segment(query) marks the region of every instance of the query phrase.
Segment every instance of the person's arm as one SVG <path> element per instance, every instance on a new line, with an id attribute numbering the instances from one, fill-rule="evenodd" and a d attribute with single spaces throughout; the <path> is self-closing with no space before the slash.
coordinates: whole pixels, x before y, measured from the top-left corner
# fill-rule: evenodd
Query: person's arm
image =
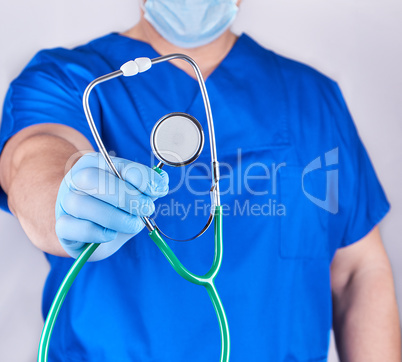
<path id="1" fill-rule="evenodd" d="M 8 141 L 1 155 L 0 162 L 0 181 L 1 185 L 8 196 L 8 204 L 11 211 L 19 220 L 29 239 L 40 249 L 51 254 L 63 256 L 67 255 L 58 240 L 55 230 L 55 205 L 59 186 L 64 176 L 68 171 L 66 167 L 68 163 L 72 166 L 74 162 L 68 162 L 75 153 L 75 161 L 79 158 L 78 151 L 88 151 L 92 150 L 91 144 L 81 133 L 67 126 L 54 124 L 40 124 L 23 129 Z"/>
<path id="2" fill-rule="evenodd" d="M 391 267 L 382 243 L 378 227 L 375 227 L 370 233 L 358 242 L 337 251 L 331 266 L 331 279 L 333 299 L 333 325 L 339 357 L 342 362 L 378 361 L 401 362 L 401 341 L 400 326 Z"/>

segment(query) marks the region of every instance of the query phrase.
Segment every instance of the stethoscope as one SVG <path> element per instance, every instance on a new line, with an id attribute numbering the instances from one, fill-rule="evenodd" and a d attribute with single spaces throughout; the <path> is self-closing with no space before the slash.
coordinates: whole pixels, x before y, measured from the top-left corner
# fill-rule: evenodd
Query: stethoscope
<path id="1" fill-rule="evenodd" d="M 215 253 L 213 262 L 209 271 L 204 276 L 196 275 L 185 268 L 162 237 L 161 233 L 170 239 L 177 240 L 163 234 L 153 219 L 146 217 L 141 217 L 149 232 L 149 236 L 155 243 L 178 274 L 192 283 L 205 287 L 212 302 L 218 318 L 221 335 L 221 351 L 220 362 L 229 362 L 230 342 L 228 324 L 224 309 L 214 283 L 222 262 L 222 207 L 220 203 L 219 182 L 219 165 L 217 158 L 213 119 L 207 91 L 200 69 L 193 59 L 183 54 L 172 54 L 151 59 L 143 57 L 128 61 L 118 70 L 100 77 L 91 82 L 85 90 L 83 97 L 83 108 L 91 131 L 99 150 L 109 167 L 118 178 L 123 179 L 109 156 L 98 132 L 89 107 L 89 96 L 94 87 L 99 84 L 120 76 L 132 76 L 147 71 L 155 64 L 176 59 L 186 60 L 192 67 L 196 75 L 202 95 L 207 118 L 211 157 L 212 185 L 210 190 L 211 202 L 211 213 L 205 226 L 199 233 L 188 239 L 179 241 L 193 240 L 203 234 L 214 220 Z M 154 168 L 155 172 L 159 172 L 164 165 L 176 167 L 187 165 L 196 160 L 202 151 L 204 144 L 204 134 L 200 123 L 193 117 L 185 113 L 174 112 L 162 117 L 154 126 L 150 138 L 152 150 L 159 162 Z M 39 345 L 38 356 L 38 362 L 47 361 L 48 352 L 51 335 L 59 312 L 63 302 L 74 280 L 83 266 L 100 244 L 88 244 L 70 268 L 57 292 L 49 311 L 44 325 Z"/>

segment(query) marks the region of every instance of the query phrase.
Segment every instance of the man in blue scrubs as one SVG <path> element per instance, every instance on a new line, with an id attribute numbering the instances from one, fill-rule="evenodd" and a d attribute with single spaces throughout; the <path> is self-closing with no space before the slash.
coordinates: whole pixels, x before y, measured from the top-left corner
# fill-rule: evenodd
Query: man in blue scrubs
<path id="1" fill-rule="evenodd" d="M 149 167 L 155 163 L 150 151 L 149 135 L 156 120 L 175 110 L 195 115 L 206 130 L 203 102 L 191 68 L 184 62 L 163 63 L 134 78 L 114 80 L 99 87 L 90 100 L 93 114 L 107 149 L 118 157 L 114 160 L 123 173 L 124 182 L 114 178 L 99 158 L 81 106 L 83 90 L 94 79 L 117 69 L 129 59 L 172 53 L 186 53 L 197 61 L 206 80 L 215 121 L 218 158 L 221 163 L 221 185 L 223 210 L 224 260 L 216 284 L 226 310 L 231 334 L 231 361 L 326 361 L 331 326 L 335 331 L 339 353 L 343 361 L 400 361 L 400 331 L 392 274 L 377 225 L 390 208 L 336 83 L 309 67 L 266 50 L 244 34 L 237 38 L 229 29 L 239 6 L 232 0 L 181 2 L 146 0 L 140 22 L 123 34 L 112 33 L 72 50 L 56 49 L 39 52 L 11 85 L 5 101 L 0 138 L 0 160 L 1 206 L 17 216 L 31 241 L 47 255 L 51 268 L 44 292 L 43 309 L 45 316 L 61 281 L 75 258 L 86 242 L 102 243 L 94 262 L 85 265 L 68 296 L 56 324 L 50 347 L 50 361 L 218 361 L 220 351 L 219 329 L 206 292 L 178 277 L 146 234 L 139 217 L 153 213 L 160 227 L 178 238 L 190 237 L 201 228 L 209 212 L 209 145 L 194 166 L 183 169 L 170 169 L 158 177 Z M 213 229 L 191 243 L 171 243 L 172 249 L 189 269 L 200 274 L 208 270 L 213 258 Z"/>

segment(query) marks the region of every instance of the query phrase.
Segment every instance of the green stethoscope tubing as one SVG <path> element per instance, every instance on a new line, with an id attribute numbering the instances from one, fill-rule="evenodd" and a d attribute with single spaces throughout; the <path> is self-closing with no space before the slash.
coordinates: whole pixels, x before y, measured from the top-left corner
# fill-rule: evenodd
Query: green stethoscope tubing
<path id="1" fill-rule="evenodd" d="M 215 286 L 214 281 L 221 267 L 223 247 L 222 238 L 222 206 L 215 206 L 214 224 L 215 244 L 215 256 L 210 270 L 203 276 L 196 275 L 185 268 L 156 229 L 150 232 L 149 235 L 178 274 L 190 282 L 205 287 L 212 302 L 218 318 L 221 337 L 221 351 L 220 362 L 228 362 L 230 354 L 230 339 L 228 323 L 223 306 Z M 59 288 L 48 313 L 40 339 L 38 354 L 38 362 L 47 362 L 50 341 L 56 320 L 66 296 L 76 277 L 86 262 L 100 244 L 88 244 L 69 270 Z"/>
<path id="2" fill-rule="evenodd" d="M 223 249 L 222 236 L 222 206 L 215 206 L 214 224 L 215 244 L 215 256 L 211 268 L 203 277 L 192 273 L 185 268 L 161 236 L 157 229 L 149 233 L 149 235 L 159 248 L 176 272 L 185 279 L 190 282 L 205 287 L 212 302 L 218 318 L 221 336 L 221 354 L 220 361 L 225 362 L 229 361 L 230 349 L 230 339 L 228 323 L 223 306 L 215 286 L 214 281 L 218 273 L 221 266 Z"/>
<path id="3" fill-rule="evenodd" d="M 50 340 L 58 314 L 70 288 L 78 274 L 86 262 L 100 244 L 91 243 L 93 244 L 88 244 L 75 261 L 64 278 L 55 296 L 46 318 L 39 343 L 38 356 L 38 362 L 48 361 L 48 353 Z"/>

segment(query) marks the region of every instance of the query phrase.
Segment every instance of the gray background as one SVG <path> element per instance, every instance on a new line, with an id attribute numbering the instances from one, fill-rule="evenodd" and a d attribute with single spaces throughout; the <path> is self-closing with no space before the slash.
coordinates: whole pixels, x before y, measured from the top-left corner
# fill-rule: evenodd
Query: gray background
<path id="1" fill-rule="evenodd" d="M 365 144 L 392 206 L 392 210 L 381 224 L 382 235 L 393 266 L 399 303 L 402 307 L 402 267 L 399 261 L 402 249 L 400 241 L 402 229 L 402 170 L 400 158 L 402 154 L 402 73 L 400 68 L 402 63 L 402 0 L 291 0 L 271 1 L 245 0 L 234 28 L 237 32 L 245 31 L 265 46 L 285 55 L 312 65 L 334 79 L 340 84 L 361 136 Z M 9 82 L 15 77 L 38 49 L 57 46 L 72 47 L 111 31 L 124 31 L 138 19 L 138 0 L 57 0 L 15 0 L 0 3 L 0 22 L 2 29 L 0 36 L 0 96 L 3 100 Z M 32 246 L 13 217 L 0 211 L 0 361 L 34 361 L 42 324 L 40 309 L 41 292 L 48 266 L 41 252 Z M 330 361 L 338 361 L 332 347 Z"/>

